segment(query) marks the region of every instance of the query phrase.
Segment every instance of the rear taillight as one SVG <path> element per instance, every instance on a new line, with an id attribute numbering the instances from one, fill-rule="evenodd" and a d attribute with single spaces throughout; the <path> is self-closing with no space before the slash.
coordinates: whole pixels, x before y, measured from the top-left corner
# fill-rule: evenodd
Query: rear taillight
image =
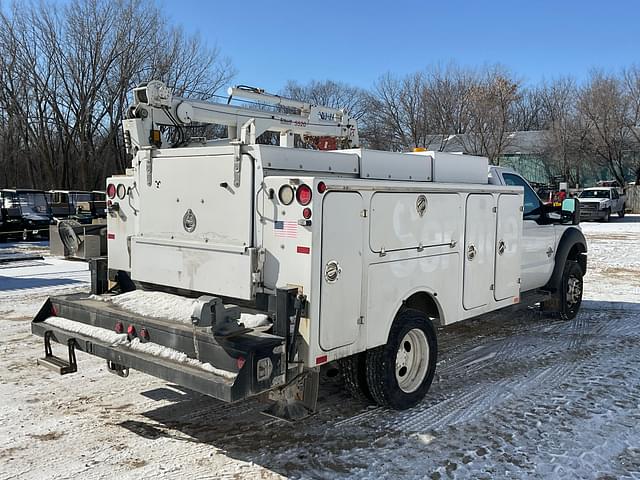
<path id="1" fill-rule="evenodd" d="M 116 322 L 114 329 L 117 334 L 120 334 L 124 333 L 124 326 L 122 322 L 118 321 L 119 322 Z"/>
<path id="2" fill-rule="evenodd" d="M 115 198 L 116 194 L 116 186 L 113 184 L 108 184 L 106 191 L 108 198 L 112 199 Z"/>
<path id="3" fill-rule="evenodd" d="M 136 330 L 134 326 L 133 325 L 129 325 L 127 329 L 127 334 L 132 337 L 136 335 Z"/>
<path id="4" fill-rule="evenodd" d="M 117 189 L 117 195 L 119 199 L 124 199 L 126 194 L 126 189 L 125 185 L 121 184 L 118 184 Z"/>
<path id="5" fill-rule="evenodd" d="M 312 215 L 312 213 L 311 209 L 307 207 L 303 209 L 303 215 L 304 219 L 310 219 Z"/>
<path id="6" fill-rule="evenodd" d="M 311 201 L 312 197 L 312 191 L 310 187 L 302 183 L 297 189 L 296 194 L 297 201 L 304 206 L 308 205 Z"/>
<path id="7" fill-rule="evenodd" d="M 321 182 L 318 183 L 317 188 L 318 192 L 321 194 L 322 194 L 326 191 L 327 187 L 325 183 L 321 181 Z"/>

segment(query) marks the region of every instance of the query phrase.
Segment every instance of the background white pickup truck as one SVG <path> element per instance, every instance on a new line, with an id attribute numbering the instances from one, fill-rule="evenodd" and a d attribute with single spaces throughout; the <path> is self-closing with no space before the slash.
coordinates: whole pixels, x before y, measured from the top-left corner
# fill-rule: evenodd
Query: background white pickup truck
<path id="1" fill-rule="evenodd" d="M 580 215 L 582 220 L 600 220 L 608 222 L 611 215 L 617 213 L 620 218 L 623 218 L 625 213 L 625 203 L 626 197 L 618 192 L 618 189 L 614 187 L 595 187 L 589 188 L 582 191 L 579 196 L 580 208 Z"/>

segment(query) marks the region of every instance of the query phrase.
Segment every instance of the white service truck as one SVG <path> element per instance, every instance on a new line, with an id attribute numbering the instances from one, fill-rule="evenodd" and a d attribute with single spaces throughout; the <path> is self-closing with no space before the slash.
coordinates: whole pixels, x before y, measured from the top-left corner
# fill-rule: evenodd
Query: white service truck
<path id="1" fill-rule="evenodd" d="M 294 417 L 292 405 L 315 409 L 320 367 L 334 361 L 341 367 L 348 390 L 383 405 L 402 410 L 418 403 L 428 391 L 437 365 L 437 328 L 516 304 L 538 303 L 568 319 L 576 315 L 581 303 L 587 244 L 579 228 L 574 200 L 566 200 L 563 212 L 550 211 L 521 176 L 507 169 L 488 166 L 487 158 L 438 152 L 390 153 L 359 148 L 356 122 L 345 112 L 271 96 L 259 90 L 231 89 L 229 94 L 272 105 L 272 109 L 217 104 L 175 97 L 162 83 L 155 81 L 134 90 L 134 102 L 123 125 L 131 165 L 126 174 L 107 178 L 108 212 L 108 258 L 105 265 L 95 261 L 93 293 L 50 297 L 32 323 L 32 332 L 45 338 L 45 365 L 67 374 L 76 371 L 76 349 L 107 359 L 109 370 L 125 377 L 130 367 L 229 402 L 265 393 L 276 400 L 277 413 Z M 294 147 L 295 136 L 335 136 L 342 149 L 327 152 Z M 206 124 L 226 125 L 229 138 L 216 141 L 188 138 L 189 128 Z M 280 146 L 255 143 L 262 132 L 280 133 Z M 53 356 L 52 341 L 67 345 L 69 360 Z M 257 326 L 255 318 L 266 319 L 267 326 Z"/>
<path id="2" fill-rule="evenodd" d="M 611 214 L 616 214 L 621 218 L 625 216 L 626 200 L 626 196 L 620 192 L 617 187 L 593 187 L 586 188 L 580 193 L 578 197 L 580 205 L 580 217 L 584 220 L 600 220 L 605 222 L 609 222 Z"/>

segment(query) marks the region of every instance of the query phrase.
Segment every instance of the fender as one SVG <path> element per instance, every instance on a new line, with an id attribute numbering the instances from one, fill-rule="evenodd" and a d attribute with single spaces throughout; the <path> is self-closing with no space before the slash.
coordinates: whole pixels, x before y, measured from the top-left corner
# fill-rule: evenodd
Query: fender
<path id="1" fill-rule="evenodd" d="M 555 266 L 551 277 L 544 288 L 555 292 L 561 280 L 565 264 L 571 252 L 579 264 L 584 274 L 586 274 L 587 268 L 587 243 L 582 231 L 574 227 L 569 227 L 564 232 L 558 244 L 555 259 Z M 576 251 L 572 252 L 573 247 L 577 247 Z"/>

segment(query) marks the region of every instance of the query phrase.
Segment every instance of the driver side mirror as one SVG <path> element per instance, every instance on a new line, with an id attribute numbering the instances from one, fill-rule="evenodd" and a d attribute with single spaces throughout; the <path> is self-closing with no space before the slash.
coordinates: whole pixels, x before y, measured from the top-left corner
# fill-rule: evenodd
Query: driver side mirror
<path id="1" fill-rule="evenodd" d="M 580 216 L 580 205 L 578 199 L 572 198 L 563 200 L 561 207 L 562 220 L 570 220 L 572 224 L 576 225 L 579 224 Z"/>

